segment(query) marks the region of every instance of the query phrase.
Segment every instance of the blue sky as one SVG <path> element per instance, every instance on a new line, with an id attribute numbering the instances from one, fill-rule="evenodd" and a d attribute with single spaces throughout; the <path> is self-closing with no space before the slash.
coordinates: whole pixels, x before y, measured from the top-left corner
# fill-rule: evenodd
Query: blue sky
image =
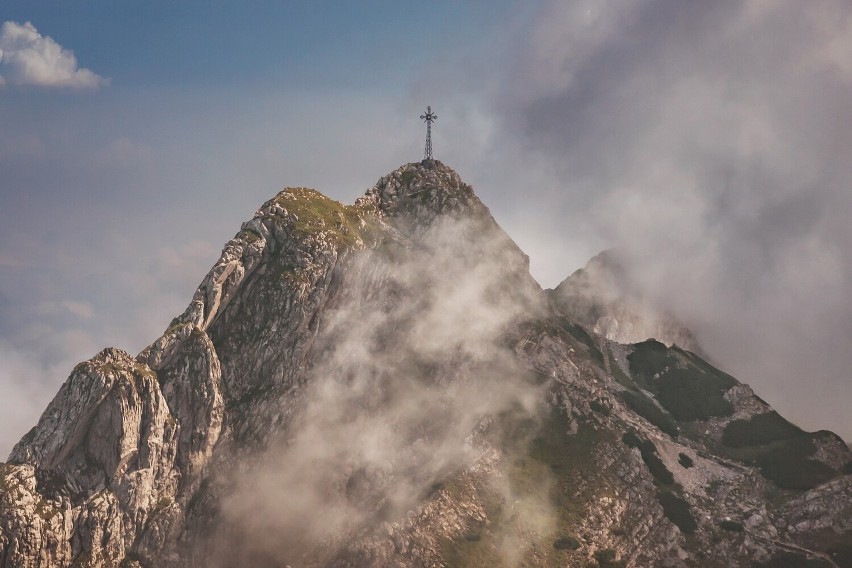
<path id="1" fill-rule="evenodd" d="M 852 6 L 845 0 L 687 3 L 679 0 L 576 0 L 428 2 L 168 2 L 3 0 L 0 14 L 0 145 L 0 455 L 29 428 L 73 366 L 108 345 L 136 352 L 152 341 L 184 306 L 225 243 L 260 204 L 285 186 L 308 186 L 350 203 L 386 172 L 422 156 L 424 131 L 418 117 L 428 103 L 440 116 L 434 130 L 435 156 L 460 172 L 531 259 L 533 275 L 550 288 L 603 248 L 619 247 L 634 259 L 633 273 L 643 291 L 688 323 L 714 360 L 806 428 L 830 428 L 852 438 L 849 340 L 852 329 L 852 233 L 845 213 L 852 209 L 852 107 Z M 49 53 L 62 53 L 37 70 L 26 65 Z"/>
<path id="2" fill-rule="evenodd" d="M 3 3 L 3 20 L 31 21 L 62 45 L 72 46 L 79 60 L 113 79 L 116 87 L 176 86 L 182 88 L 258 85 L 283 86 L 297 82 L 301 88 L 345 87 L 354 88 L 399 88 L 420 66 L 431 64 L 435 55 L 450 50 L 465 50 L 482 41 L 483 35 L 500 26 L 512 3 L 504 1 L 452 2 L 368 1 L 354 2 L 257 0 L 249 4 L 232 1 L 139 2 L 117 1 L 70 2 L 58 0 L 35 3 L 15 0 Z"/>

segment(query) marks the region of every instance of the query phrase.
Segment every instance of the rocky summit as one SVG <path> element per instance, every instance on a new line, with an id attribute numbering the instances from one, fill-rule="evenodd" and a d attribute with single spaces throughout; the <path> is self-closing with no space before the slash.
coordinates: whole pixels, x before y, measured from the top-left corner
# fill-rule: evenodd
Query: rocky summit
<path id="1" fill-rule="evenodd" d="M 309 188 L 287 188 L 263 205 L 229 242 L 183 312 L 137 357 L 111 347 L 75 367 L 39 420 L 0 467 L 0 567 L 70 567 L 618 567 L 852 567 L 852 456 L 846 444 L 830 431 L 805 432 L 781 417 L 747 386 L 701 359 L 687 332 L 654 318 L 635 316 L 634 304 L 600 284 L 613 265 L 600 258 L 554 291 L 543 291 L 529 274 L 527 257 L 498 225 L 470 186 L 440 161 L 407 164 L 382 178 L 352 205 L 343 205 Z M 678 333 L 661 338 L 662 327 Z"/>

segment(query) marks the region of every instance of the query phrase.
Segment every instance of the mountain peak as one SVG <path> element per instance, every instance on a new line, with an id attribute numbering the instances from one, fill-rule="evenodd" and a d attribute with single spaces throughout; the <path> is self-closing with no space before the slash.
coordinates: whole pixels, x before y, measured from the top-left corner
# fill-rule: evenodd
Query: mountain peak
<path id="1" fill-rule="evenodd" d="M 456 171 L 437 160 L 424 160 L 403 165 L 392 172 L 380 178 L 358 203 L 372 203 L 383 216 L 393 217 L 403 215 L 413 216 L 422 222 L 430 223 L 437 215 L 445 213 L 487 213 L 487 209 L 475 195 L 471 186 L 464 182 Z"/>

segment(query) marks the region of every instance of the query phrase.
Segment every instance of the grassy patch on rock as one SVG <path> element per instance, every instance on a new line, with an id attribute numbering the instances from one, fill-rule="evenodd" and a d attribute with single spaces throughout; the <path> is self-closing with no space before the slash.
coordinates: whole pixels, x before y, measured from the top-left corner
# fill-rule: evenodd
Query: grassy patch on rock
<path id="1" fill-rule="evenodd" d="M 771 481 L 780 489 L 807 490 L 828 481 L 837 475 L 836 471 L 828 465 L 815 459 L 816 449 L 814 439 L 822 434 L 818 432 L 811 434 L 806 433 L 792 438 L 774 441 L 760 446 L 752 446 L 725 448 L 725 453 L 743 462 L 757 466 L 763 476 Z"/>
<path id="2" fill-rule="evenodd" d="M 622 398 L 628 407 L 664 432 L 673 437 L 678 437 L 678 427 L 671 415 L 660 408 L 644 394 L 638 391 L 626 390 L 621 393 Z"/>
<path id="3" fill-rule="evenodd" d="M 664 511 L 664 515 L 685 534 L 693 534 L 697 528 L 697 524 L 688 503 L 684 499 L 673 492 L 669 491 L 661 491 L 657 494 L 657 498 Z"/>
<path id="4" fill-rule="evenodd" d="M 719 527 L 723 530 L 730 532 L 744 532 L 744 527 L 742 523 L 728 519 L 724 519 L 719 522 Z"/>
<path id="5" fill-rule="evenodd" d="M 568 558 L 580 559 L 582 543 L 574 534 L 588 514 L 589 501 L 595 499 L 603 488 L 585 485 L 597 477 L 594 454 L 600 443 L 615 443 L 605 431 L 595 429 L 591 423 L 579 417 L 575 429 L 561 408 L 555 404 L 539 421 L 500 419 L 503 429 L 494 443 L 503 449 L 504 457 L 505 490 L 490 495 L 488 490 L 480 491 L 479 497 L 490 521 L 483 526 L 464 527 L 466 532 L 453 541 L 441 544 L 446 566 L 479 566 L 498 567 L 510 563 L 504 555 L 508 550 L 518 554 L 519 565 L 563 566 Z M 456 499 L 455 492 L 470 492 L 470 488 L 452 479 L 433 485 L 433 491 L 449 491 Z M 550 517 L 546 524 L 550 528 L 543 534 L 535 527 L 543 514 Z M 584 491 L 578 496 L 576 488 L 584 483 Z M 472 534 L 478 535 L 478 539 L 467 539 Z"/>
<path id="6" fill-rule="evenodd" d="M 562 329 L 570 334 L 575 339 L 584 345 L 588 350 L 590 356 L 599 366 L 603 367 L 604 363 L 602 354 L 596 342 L 582 326 L 565 318 L 560 318 L 559 324 Z"/>
<path id="7" fill-rule="evenodd" d="M 593 568 L 624 568 L 626 565 L 626 561 L 618 559 L 615 549 L 606 548 L 601 550 L 595 551 L 594 555 L 594 562 L 589 564 Z"/>
<path id="8" fill-rule="evenodd" d="M 320 234 L 329 239 L 339 250 L 352 247 L 376 227 L 376 223 L 361 207 L 344 205 L 314 190 L 305 188 L 287 188 L 278 194 L 274 201 L 293 216 L 292 229 L 294 235 L 305 238 Z"/>
<path id="9" fill-rule="evenodd" d="M 554 541 L 553 545 L 554 549 L 559 550 L 577 550 L 581 545 L 580 541 L 572 535 L 566 535 L 558 538 Z"/>
<path id="10" fill-rule="evenodd" d="M 756 460 L 762 475 L 773 482 L 779 487 L 787 489 L 808 490 L 833 478 L 836 474 L 835 470 L 826 464 L 811 458 L 815 452 L 815 448 L 810 437 L 799 437 L 784 441 L 776 447 L 760 455 Z"/>
<path id="11" fill-rule="evenodd" d="M 768 413 L 755 415 L 747 420 L 733 420 L 725 426 L 722 439 L 723 444 L 729 447 L 739 447 L 761 445 L 776 441 L 789 439 L 804 434 L 802 430 L 786 420 L 773 410 Z"/>
<path id="12" fill-rule="evenodd" d="M 635 345 L 628 358 L 631 373 L 641 386 L 653 393 L 662 406 L 678 421 L 705 420 L 713 416 L 727 416 L 733 413 L 733 405 L 722 396 L 729 389 L 737 384 L 736 380 L 708 364 L 693 354 L 675 347 L 669 348 L 653 339 Z"/>
<path id="13" fill-rule="evenodd" d="M 658 456 L 655 445 L 648 440 L 643 439 L 638 436 L 635 431 L 632 430 L 624 434 L 622 441 L 630 447 L 639 448 L 643 461 L 656 481 L 661 484 L 666 485 L 674 485 L 674 478 L 672 474 Z"/>

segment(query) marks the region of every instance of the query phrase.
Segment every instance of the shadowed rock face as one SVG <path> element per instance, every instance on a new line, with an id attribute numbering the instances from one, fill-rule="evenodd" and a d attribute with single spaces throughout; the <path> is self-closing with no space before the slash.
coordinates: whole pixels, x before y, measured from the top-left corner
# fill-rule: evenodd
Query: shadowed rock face
<path id="1" fill-rule="evenodd" d="M 0 466 L 0 567 L 73 566 L 732 566 L 773 565 L 785 555 L 828 567 L 848 562 L 852 516 L 849 448 L 830 432 L 807 433 L 786 422 L 744 385 L 694 355 L 688 332 L 658 316 L 656 322 L 673 334 L 652 335 L 690 350 L 631 335 L 630 342 L 615 342 L 626 329 L 649 329 L 623 295 L 601 295 L 601 282 L 619 282 L 605 256 L 546 294 L 529 275 L 527 258 L 500 228 L 470 187 L 440 161 L 408 164 L 383 177 L 353 205 L 342 205 L 309 188 L 287 188 L 264 204 L 227 245 L 182 314 L 137 358 L 110 348 L 76 367 L 38 422 Z"/>

